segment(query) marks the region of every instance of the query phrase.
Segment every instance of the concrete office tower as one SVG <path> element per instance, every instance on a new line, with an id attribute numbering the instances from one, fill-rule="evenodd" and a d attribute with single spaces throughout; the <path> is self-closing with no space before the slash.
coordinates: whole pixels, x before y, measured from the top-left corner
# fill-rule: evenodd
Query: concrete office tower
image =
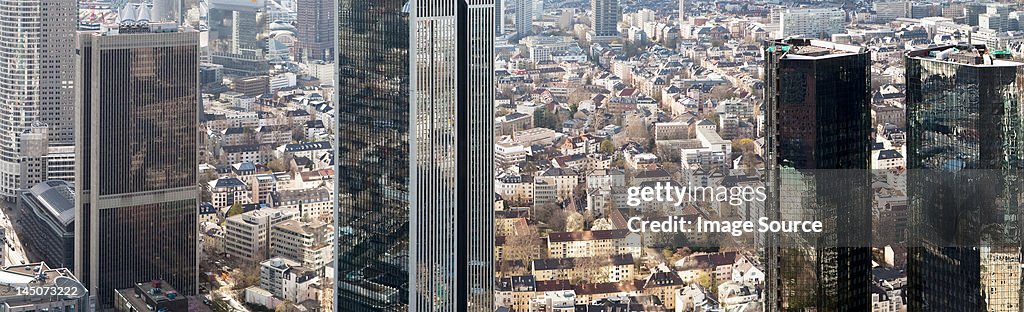
<path id="1" fill-rule="evenodd" d="M 336 17 L 335 6 L 335 1 L 327 0 L 296 0 L 296 31 L 298 42 L 298 59 L 308 61 L 320 60 L 327 61 L 333 60 L 334 38 L 334 30 Z"/>
<path id="2" fill-rule="evenodd" d="M 253 1 L 241 0 L 211 0 L 209 9 L 210 37 L 217 52 L 239 55 L 247 52 L 261 49 L 257 35 L 261 29 L 257 22 L 257 11 L 265 8 L 264 1 L 260 0 Z"/>
<path id="3" fill-rule="evenodd" d="M 832 34 L 846 33 L 846 14 L 844 10 L 839 8 L 785 8 L 780 11 L 779 31 L 776 38 L 787 38 L 792 36 L 806 38 L 816 39 L 831 38 Z"/>
<path id="4" fill-rule="evenodd" d="M 901 0 L 889 0 L 887 1 L 878 1 L 873 3 L 872 5 L 876 15 L 875 22 L 889 22 L 899 18 L 909 17 L 911 4 L 909 1 Z"/>
<path id="5" fill-rule="evenodd" d="M 593 15 L 592 22 L 592 30 L 597 37 L 615 37 L 619 35 L 617 25 L 622 17 L 622 13 L 618 0 L 591 0 L 591 10 Z"/>
<path id="6" fill-rule="evenodd" d="M 520 37 L 530 35 L 532 32 L 532 20 L 534 15 L 533 10 L 533 0 L 509 0 L 515 2 L 515 26 L 516 34 L 520 36 Z"/>
<path id="7" fill-rule="evenodd" d="M 682 26 L 685 22 L 687 17 L 686 10 L 687 9 L 686 4 L 686 0 L 679 0 L 679 13 L 678 24 Z"/>
<path id="8" fill-rule="evenodd" d="M 1024 128 L 1020 106 L 1024 87 L 1024 63 L 1010 61 L 1008 51 L 988 51 L 984 45 L 959 45 L 911 51 L 905 54 L 907 93 L 907 148 L 909 221 L 907 267 L 908 276 L 907 297 L 909 311 L 1020 311 L 1021 278 L 1020 195 L 1024 187 L 1021 179 L 1024 169 L 1019 161 L 1024 155 L 1019 138 Z"/>
<path id="9" fill-rule="evenodd" d="M 338 14 L 338 77 L 337 134 L 337 197 L 350 199 L 337 205 L 337 301 L 351 311 L 493 311 L 493 211 L 492 166 L 493 96 L 493 3 L 488 0 L 452 1 L 419 0 L 415 1 L 393 0 L 374 1 L 340 0 Z"/>
<path id="10" fill-rule="evenodd" d="M 185 296 L 197 293 L 197 215 L 198 65 L 199 32 L 189 29 L 182 29 L 174 22 L 157 23 L 127 22 L 106 26 L 99 31 L 80 33 L 78 40 L 76 134 L 79 139 L 75 154 L 81 163 L 76 172 L 75 273 L 95 296 L 100 309 L 112 308 L 113 290 L 131 287 L 137 281 L 165 280 Z"/>
<path id="11" fill-rule="evenodd" d="M 184 23 L 183 12 L 183 0 L 153 0 L 152 2 L 153 6 L 151 15 L 152 17 L 152 21 L 172 21 L 180 23 Z"/>
<path id="12" fill-rule="evenodd" d="M 495 0 L 495 6 L 494 11 L 495 15 L 494 17 L 495 31 L 495 35 L 499 36 L 504 34 L 505 21 L 504 20 L 504 14 L 503 10 L 505 9 L 505 5 L 504 0 Z"/>
<path id="13" fill-rule="evenodd" d="M 4 53 L 0 53 L 0 96 L 0 118 L 4 125 L 0 129 L 0 197 L 13 202 L 20 186 L 20 136 L 36 122 L 40 122 L 48 127 L 48 140 L 55 145 L 74 145 L 73 126 L 74 105 L 72 85 L 74 81 L 74 35 L 78 25 L 77 2 L 73 0 L 1 0 L 0 5 L 0 46 L 4 46 Z"/>
<path id="14" fill-rule="evenodd" d="M 871 279 L 870 228 L 871 214 L 870 161 L 871 140 L 870 93 L 870 55 L 865 48 L 806 39 L 770 41 L 766 48 L 766 186 L 768 193 L 766 215 L 770 220 L 793 221 L 818 220 L 824 224 L 823 232 L 818 234 L 804 233 L 767 235 L 768 247 L 764 249 L 766 273 L 766 311 L 867 311 L 871 305 Z"/>

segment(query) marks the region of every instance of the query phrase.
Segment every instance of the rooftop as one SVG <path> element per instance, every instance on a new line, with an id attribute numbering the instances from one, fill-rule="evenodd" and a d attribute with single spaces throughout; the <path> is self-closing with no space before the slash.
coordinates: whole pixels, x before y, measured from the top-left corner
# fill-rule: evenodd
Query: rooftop
<path id="1" fill-rule="evenodd" d="M 818 40 L 800 39 L 782 39 L 769 41 L 766 51 L 770 53 L 782 53 L 781 58 L 790 59 L 814 59 L 837 56 L 867 53 L 867 49 L 863 47 L 841 44 Z"/>

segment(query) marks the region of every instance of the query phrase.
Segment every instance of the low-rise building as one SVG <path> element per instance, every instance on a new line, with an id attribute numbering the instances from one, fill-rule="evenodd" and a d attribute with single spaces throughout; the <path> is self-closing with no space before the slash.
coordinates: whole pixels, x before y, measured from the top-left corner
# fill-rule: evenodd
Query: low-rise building
<path id="1" fill-rule="evenodd" d="M 86 292 L 86 288 L 78 281 L 68 268 L 51 268 L 44 263 L 30 263 L 21 265 L 10 266 L 0 270 L 0 274 L 4 275 L 4 283 L 7 287 L 0 287 L 0 311 L 91 311 L 90 299 Z M 78 295 L 69 296 L 25 295 L 20 288 L 29 287 L 50 288 L 59 287 L 73 287 Z"/>
<path id="2" fill-rule="evenodd" d="M 257 263 L 269 257 L 270 251 L 270 243 L 269 239 L 271 226 L 278 223 L 297 217 L 298 211 L 270 208 L 268 209 L 259 209 L 228 217 L 226 221 L 224 251 L 231 257 L 249 263 Z"/>
<path id="3" fill-rule="evenodd" d="M 641 250 L 640 237 L 637 233 L 633 233 L 626 229 L 617 229 L 613 230 L 580 231 L 570 232 L 560 232 L 550 233 L 547 238 L 548 254 L 550 258 L 590 257 L 613 254 L 632 254 L 634 258 L 640 257 Z"/>
<path id="4" fill-rule="evenodd" d="M 231 177 L 232 178 L 221 178 L 208 182 L 207 189 L 211 195 L 211 203 L 215 208 L 220 209 L 231 206 L 236 202 L 243 204 L 251 203 L 250 186 L 239 179 Z"/>
<path id="5" fill-rule="evenodd" d="M 317 220 L 313 220 L 306 222 L 301 222 L 297 220 L 288 220 L 273 225 L 271 230 L 270 239 L 271 256 L 293 260 L 307 268 L 322 274 L 323 269 L 333 260 L 334 242 L 334 235 L 333 226 Z"/>
<path id="6" fill-rule="evenodd" d="M 114 294 L 115 310 L 119 312 L 144 312 L 155 311 L 178 312 L 189 312 L 188 300 L 185 296 L 180 294 L 169 284 L 161 280 L 156 280 L 148 282 L 137 282 L 133 288 L 117 289 Z"/>
<path id="7" fill-rule="evenodd" d="M 537 281 L 555 280 L 586 281 L 594 283 L 615 282 L 634 279 L 635 269 L 635 261 L 631 253 L 619 255 L 572 258 L 558 258 L 536 259 L 531 262 L 531 271 Z"/>
<path id="8" fill-rule="evenodd" d="M 20 192 L 20 202 L 24 212 L 22 221 L 24 231 L 20 231 L 19 236 L 26 248 L 45 262 L 60 267 L 73 269 L 74 261 L 74 190 L 70 183 L 58 180 L 50 180 L 38 184 L 27 190 Z M 7 247 L 0 251 L 0 260 L 7 259 Z"/>

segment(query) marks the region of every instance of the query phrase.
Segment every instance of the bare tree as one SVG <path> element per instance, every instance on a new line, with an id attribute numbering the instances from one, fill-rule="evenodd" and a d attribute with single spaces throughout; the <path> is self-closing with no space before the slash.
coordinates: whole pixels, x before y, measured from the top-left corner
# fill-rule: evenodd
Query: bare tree
<path id="1" fill-rule="evenodd" d="M 578 273 L 574 276 L 571 276 L 570 283 L 574 284 L 595 283 L 607 282 L 608 274 L 605 265 L 606 256 L 596 256 L 592 257 L 581 257 L 573 258 L 574 270 Z"/>

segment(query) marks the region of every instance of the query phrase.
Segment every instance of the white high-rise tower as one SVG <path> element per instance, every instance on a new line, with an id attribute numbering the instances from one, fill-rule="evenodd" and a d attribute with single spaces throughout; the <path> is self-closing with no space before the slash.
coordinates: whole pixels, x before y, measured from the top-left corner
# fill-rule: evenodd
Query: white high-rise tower
<path id="1" fill-rule="evenodd" d="M 74 101 L 74 35 L 77 28 L 77 2 L 73 0 L 0 0 L 0 46 L 4 46 L 4 53 L 0 53 L 0 197 L 12 201 L 20 184 L 21 134 L 29 130 L 35 121 L 48 125 L 49 142 L 55 145 L 74 145 L 73 127 Z"/>

